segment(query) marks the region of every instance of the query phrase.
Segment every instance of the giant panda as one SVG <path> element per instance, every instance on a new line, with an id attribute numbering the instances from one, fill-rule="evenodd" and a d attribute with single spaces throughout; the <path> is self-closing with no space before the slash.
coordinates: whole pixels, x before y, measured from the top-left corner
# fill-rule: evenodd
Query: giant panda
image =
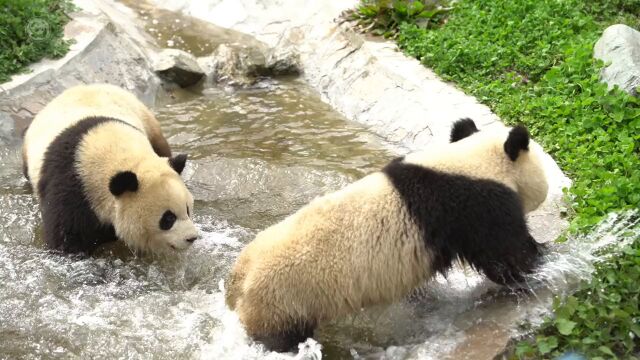
<path id="1" fill-rule="evenodd" d="M 186 161 L 186 155 L 171 156 L 171 151 L 153 114 L 131 93 L 114 85 L 94 84 L 69 88 L 46 105 L 36 116 L 25 132 L 23 148 L 24 172 L 39 200 L 43 222 L 43 237 L 47 247 L 69 253 L 91 253 L 101 244 L 119 239 L 136 251 L 164 252 L 185 249 L 198 238 L 197 230 L 191 218 L 193 198 L 180 177 Z"/>
<path id="2" fill-rule="evenodd" d="M 532 271 L 544 250 L 529 233 L 524 214 L 533 210 L 545 200 L 548 190 L 539 144 L 531 143 L 527 129 L 522 126 L 479 131 L 471 119 L 461 119 L 453 125 L 449 143 L 430 146 L 422 151 L 392 161 L 385 167 L 336 192 L 318 198 L 281 222 L 262 231 L 241 252 L 227 280 L 226 304 L 236 311 L 249 336 L 273 350 L 284 351 L 311 336 L 319 323 L 377 304 L 388 304 L 404 297 L 438 272 L 445 273 L 456 259 L 468 264 L 499 284 L 517 284 L 523 280 L 523 275 Z"/>

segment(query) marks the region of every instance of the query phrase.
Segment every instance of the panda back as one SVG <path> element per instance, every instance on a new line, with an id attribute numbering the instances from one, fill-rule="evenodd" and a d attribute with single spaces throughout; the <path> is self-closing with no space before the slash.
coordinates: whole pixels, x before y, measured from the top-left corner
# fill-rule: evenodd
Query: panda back
<path id="1" fill-rule="evenodd" d="M 431 268 L 433 272 L 446 273 L 454 261 L 461 260 L 486 274 L 491 280 L 503 284 L 518 282 L 522 280 L 522 274 L 529 272 L 536 266 L 541 254 L 541 248 L 529 234 L 521 201 L 517 193 L 507 186 L 493 180 L 473 178 L 467 176 L 444 172 L 415 164 L 405 163 L 400 159 L 389 164 L 383 171 L 387 175 L 419 229 L 425 246 L 433 257 Z"/>
<path id="2" fill-rule="evenodd" d="M 153 116 L 145 106 L 132 94 L 116 86 L 104 84 L 78 86 L 68 89 L 45 106 L 36 116 L 26 131 L 24 140 L 23 157 L 27 163 L 27 174 L 32 184 L 37 188 L 45 153 L 50 144 L 66 129 L 71 127 L 84 119 L 92 117 L 103 117 L 114 118 L 146 132 L 145 119 Z"/>

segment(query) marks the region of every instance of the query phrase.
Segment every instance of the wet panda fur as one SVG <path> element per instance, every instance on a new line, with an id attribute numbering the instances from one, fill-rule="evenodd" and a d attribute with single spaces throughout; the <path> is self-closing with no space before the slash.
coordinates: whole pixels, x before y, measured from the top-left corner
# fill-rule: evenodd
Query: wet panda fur
<path id="1" fill-rule="evenodd" d="M 186 161 L 186 155 L 171 156 L 171 151 L 154 116 L 134 95 L 119 87 L 103 84 L 78 86 L 68 89 L 49 103 L 38 114 L 25 132 L 23 148 L 24 171 L 39 200 L 43 222 L 43 236 L 47 247 L 69 253 L 90 253 L 103 243 L 121 239 L 134 250 L 170 250 L 187 248 L 197 237 L 197 231 L 190 217 L 193 206 L 193 198 L 180 177 Z"/>
<path id="2" fill-rule="evenodd" d="M 259 233 L 240 254 L 227 281 L 226 304 L 237 313 L 249 336 L 274 350 L 283 351 L 312 336 L 317 324 L 378 304 L 388 304 L 401 299 L 438 272 L 445 273 L 457 259 L 465 262 L 499 284 L 509 284 L 521 281 L 524 274 L 532 272 L 541 255 L 541 248 L 528 231 L 524 213 L 534 210 L 546 198 L 548 187 L 541 159 L 541 147 L 531 142 L 524 126 L 479 131 L 471 119 L 461 119 L 452 126 L 450 143 L 430 146 L 422 151 L 394 160 L 380 171 L 369 175 L 339 191 L 320 197 L 280 222 Z"/>

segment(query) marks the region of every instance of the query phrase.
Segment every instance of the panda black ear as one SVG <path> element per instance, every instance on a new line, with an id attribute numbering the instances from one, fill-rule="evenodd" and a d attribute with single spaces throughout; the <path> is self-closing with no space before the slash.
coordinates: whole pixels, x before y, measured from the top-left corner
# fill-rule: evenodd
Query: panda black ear
<path id="1" fill-rule="evenodd" d="M 456 121 L 453 125 L 450 136 L 450 142 L 452 143 L 467 137 L 479 131 L 476 126 L 475 122 L 469 118 L 464 118 Z"/>
<path id="2" fill-rule="evenodd" d="M 526 127 L 522 125 L 518 125 L 510 130 L 508 137 L 504 144 L 504 149 L 507 154 L 512 161 L 515 161 L 518 157 L 521 150 L 528 150 L 528 148 L 530 137 L 528 131 Z"/>
<path id="3" fill-rule="evenodd" d="M 179 155 L 169 158 L 169 165 L 179 174 L 181 174 L 185 167 L 187 159 L 187 154 L 179 154 Z"/>
<path id="4" fill-rule="evenodd" d="M 126 192 L 137 192 L 139 185 L 138 180 L 136 174 L 130 171 L 122 171 L 113 176 L 110 181 L 109 187 L 110 191 L 113 195 L 117 197 L 121 195 Z"/>

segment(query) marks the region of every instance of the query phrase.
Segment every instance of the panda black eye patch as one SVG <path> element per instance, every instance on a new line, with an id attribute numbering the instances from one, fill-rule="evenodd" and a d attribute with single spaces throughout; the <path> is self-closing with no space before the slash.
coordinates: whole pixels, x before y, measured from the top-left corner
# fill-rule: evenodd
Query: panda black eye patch
<path id="1" fill-rule="evenodd" d="M 172 211 L 168 210 L 166 211 L 165 211 L 160 220 L 160 221 L 159 225 L 162 230 L 170 230 L 173 226 L 177 218 L 175 214 Z"/>

